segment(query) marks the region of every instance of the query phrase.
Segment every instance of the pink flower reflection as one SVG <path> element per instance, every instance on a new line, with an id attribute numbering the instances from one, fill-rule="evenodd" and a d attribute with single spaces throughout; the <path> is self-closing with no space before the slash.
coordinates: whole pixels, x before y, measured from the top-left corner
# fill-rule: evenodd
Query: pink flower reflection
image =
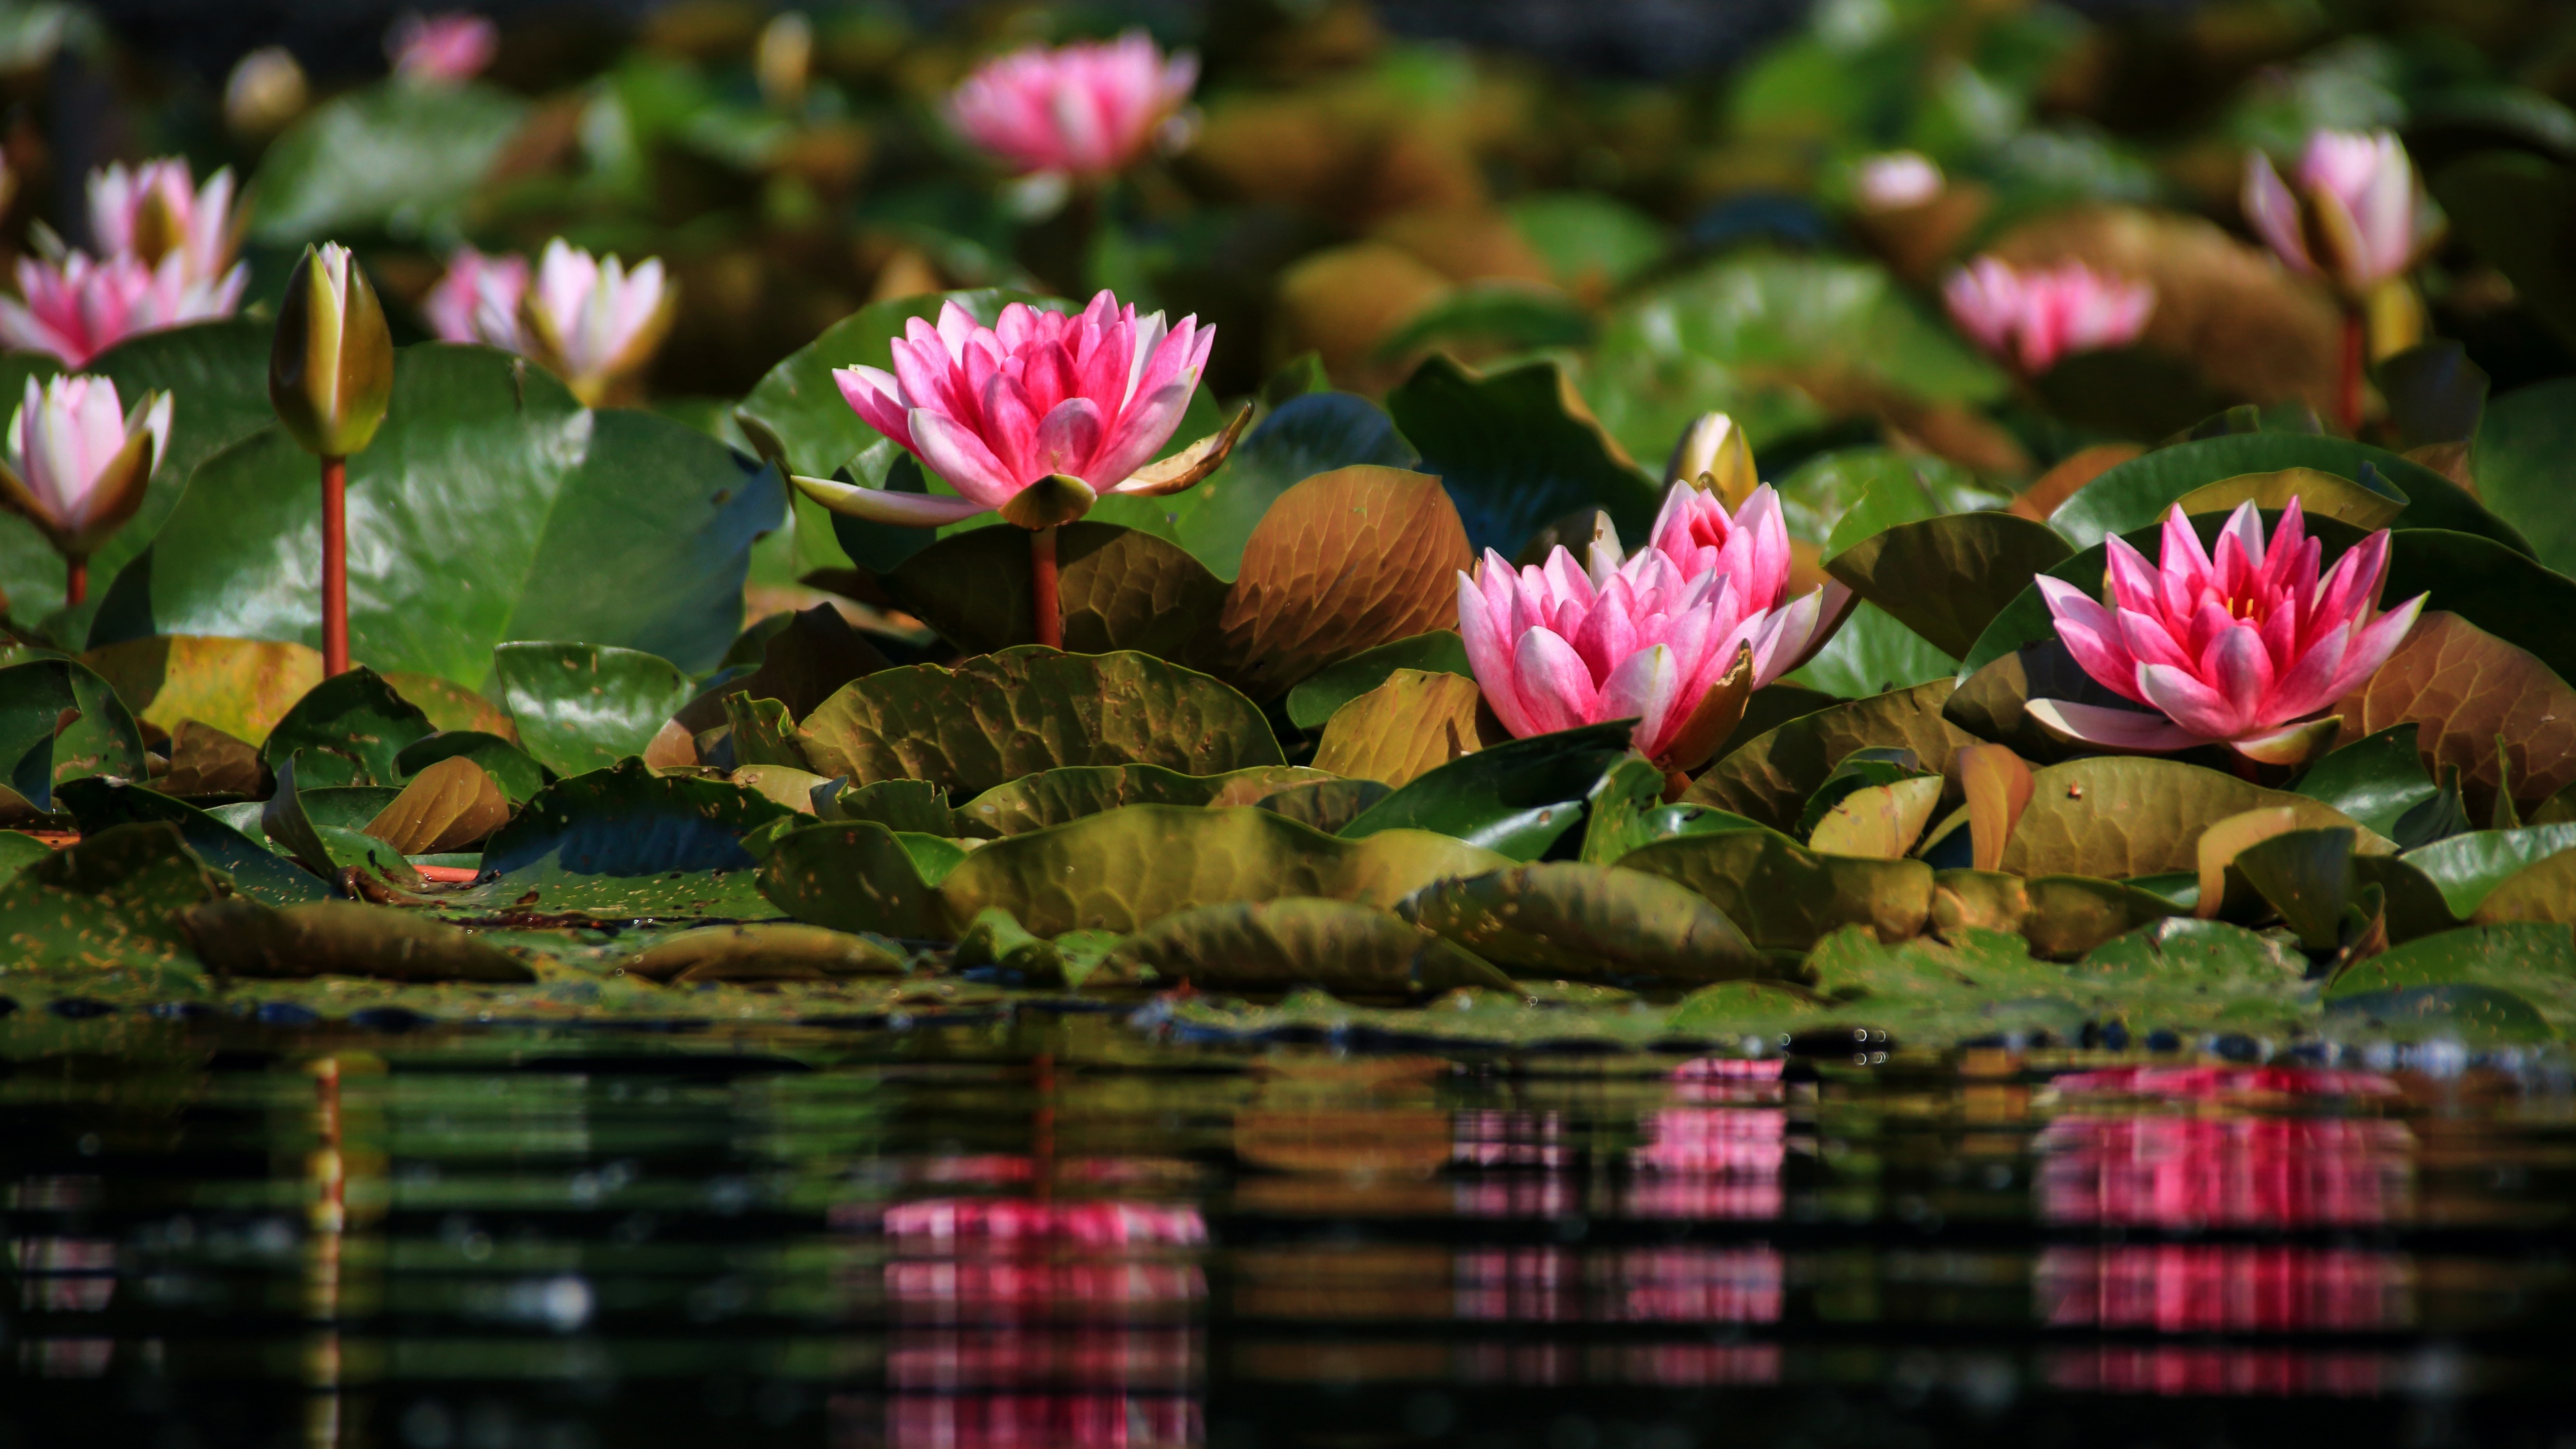
<path id="1" fill-rule="evenodd" d="M 888 1298 L 906 1321 L 945 1323 L 999 1319 L 1118 1319 L 1178 1317 L 1207 1296 L 1204 1274 L 1197 1264 L 1123 1261 L 963 1260 L 943 1259 L 899 1259 L 885 1265 L 885 1285 Z"/>
<path id="2" fill-rule="evenodd" d="M 1156 1449 L 1203 1444 L 1205 1436 L 1202 1408 L 1195 1399 L 1097 1394 L 1017 1394 L 985 1396 L 900 1395 L 888 1400 L 885 1413 L 885 1443 L 896 1449 L 1081 1449 Z"/>
<path id="3" fill-rule="evenodd" d="M 914 1201 L 887 1210 L 882 1224 L 886 1235 L 906 1247 L 963 1240 L 1018 1241 L 1088 1246 L 1199 1245 L 1208 1241 L 1204 1220 L 1192 1206 L 1109 1200 L 1044 1201 L 1000 1198 L 945 1198 Z"/>
<path id="4" fill-rule="evenodd" d="M 1455 1259 L 1456 1315 L 1463 1320 L 1521 1322 L 1775 1322 L 1781 1315 L 1785 1263 L 1777 1250 L 1759 1245 L 1741 1248 L 1638 1248 L 1587 1252 L 1563 1247 L 1481 1248 L 1464 1251 Z"/>
<path id="5" fill-rule="evenodd" d="M 1562 1115 L 1554 1111 L 1535 1112 L 1472 1108 L 1453 1115 L 1451 1163 L 1481 1167 L 1532 1166 L 1561 1170 L 1569 1164 L 1572 1156 L 1563 1139 Z"/>
<path id="6" fill-rule="evenodd" d="M 2043 1252 L 2037 1270 L 2037 1310 L 2047 1324 L 2184 1333 L 2368 1332 L 2404 1328 L 2415 1319 L 2412 1264 L 2398 1254 L 2287 1245 L 2161 1245 L 2097 1247 L 2057 1246 Z"/>
<path id="7" fill-rule="evenodd" d="M 15 1268 L 21 1276 L 21 1303 L 24 1308 L 53 1312 L 97 1312 L 108 1308 L 115 1290 L 116 1246 L 112 1241 L 50 1237 L 19 1239 L 11 1246 Z"/>
<path id="8" fill-rule="evenodd" d="M 1183 1391 L 1195 1385 L 1204 1373 L 1202 1343 L 1195 1328 L 1083 1328 L 1056 1332 L 924 1330 L 899 1335 L 889 1351 L 885 1371 L 888 1386 L 908 1390 L 1019 1389 L 1054 1385 L 1075 1388 Z"/>
<path id="9" fill-rule="evenodd" d="M 2070 1115 L 2055 1120 L 2038 1138 L 2040 1211 L 2045 1222 L 2189 1228 L 2212 1225 L 2272 1227 L 2382 1224 L 2412 1215 L 2412 1136 L 2403 1124 L 2387 1119 L 2283 1118 Z"/>
<path id="10" fill-rule="evenodd" d="M 1785 1201 L 1779 1178 L 1786 1153 L 1786 1114 L 1780 1107 L 1686 1106 L 1657 1109 L 1644 1122 L 1648 1143 L 1630 1156 L 1636 1173 L 1629 1186 L 1626 1210 L 1633 1217 L 1668 1219 L 1761 1219 L 1779 1216 Z M 1685 1098 L 1753 1090 L 1777 1093 L 1777 1086 L 1691 1080 L 1679 1088 Z"/>
<path id="11" fill-rule="evenodd" d="M 2050 1358 L 2046 1377 L 2060 1392 L 2194 1396 L 2276 1396 L 2377 1397 L 2392 1388 L 2386 1355 L 2368 1352 L 2322 1352 L 2276 1347 L 2150 1345 L 2109 1344 L 2062 1350 Z"/>
<path id="12" fill-rule="evenodd" d="M 2052 1079 L 2051 1087 L 2060 1094 L 2082 1096 L 2133 1096 L 2206 1100 L 2253 1096 L 2360 1097 L 2398 1097 L 2401 1091 L 2392 1079 L 2377 1073 L 2301 1067 L 2156 1066 L 2144 1065 L 2065 1074 Z"/>

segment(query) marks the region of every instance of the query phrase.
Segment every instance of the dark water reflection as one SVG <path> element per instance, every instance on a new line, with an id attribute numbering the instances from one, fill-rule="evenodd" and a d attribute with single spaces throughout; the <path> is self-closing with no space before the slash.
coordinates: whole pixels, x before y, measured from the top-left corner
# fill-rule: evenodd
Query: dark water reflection
<path id="1" fill-rule="evenodd" d="M 674 1445 L 969 1446 L 1547 1445 L 1552 1449 L 1708 1445 L 2217 1444 L 2251 1440 L 2576 1445 L 2575 1102 L 2563 1077 L 2069 1065 L 2000 1055 L 1857 1066 L 1554 1057 L 1492 1063 L 1149 1045 L 1103 1017 L 871 1033 L 346 1035 L 156 1025 L 18 1043 L 0 1092 L 0 1229 L 11 1279 L 0 1302 L 0 1444 L 565 1449 Z"/>

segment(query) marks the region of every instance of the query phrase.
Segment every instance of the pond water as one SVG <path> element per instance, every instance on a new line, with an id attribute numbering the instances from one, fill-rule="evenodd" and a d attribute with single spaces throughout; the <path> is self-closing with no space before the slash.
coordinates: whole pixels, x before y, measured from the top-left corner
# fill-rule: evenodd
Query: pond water
<path id="1" fill-rule="evenodd" d="M 363 1032 L 128 1020 L 108 1035 L 20 1038 L 0 1089 L 0 1219 L 10 1281 L 0 1287 L 0 1445 L 379 1446 L 383 1449 L 620 1449 L 624 1446 L 1223 1446 L 2210 1445 L 2265 1440 L 2562 1446 L 2576 1441 L 2575 1099 L 2563 1074 L 2466 1068 L 2433 1076 L 2006 1055 L 1749 1063 L 1571 1055 L 1469 1060 L 1151 1042 L 1105 1014 L 875 1030 Z"/>

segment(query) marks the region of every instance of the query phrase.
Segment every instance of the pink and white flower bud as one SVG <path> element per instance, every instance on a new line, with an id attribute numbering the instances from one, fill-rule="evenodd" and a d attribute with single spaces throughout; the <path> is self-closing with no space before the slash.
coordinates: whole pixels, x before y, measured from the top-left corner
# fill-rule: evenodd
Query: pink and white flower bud
<path id="1" fill-rule="evenodd" d="M 1166 59 L 1143 31 L 1131 31 L 1113 42 L 1029 47 L 985 63 L 959 85 L 947 103 L 951 122 L 961 136 L 1015 170 L 1100 178 L 1123 169 L 1144 154 L 1187 100 L 1197 77 L 1197 58 L 1185 52 Z"/>
<path id="2" fill-rule="evenodd" d="M 532 353 L 556 368 L 584 403 L 597 403 L 616 381 L 644 367 L 668 330 L 676 309 L 676 291 L 659 258 L 649 258 L 629 272 L 617 257 L 597 258 L 556 238 L 548 243 L 522 307 Z"/>
<path id="3" fill-rule="evenodd" d="M 2311 136 L 2288 184 L 2260 152 L 2248 154 L 2241 203 L 2248 221 L 2288 267 L 2303 274 L 2321 276 L 2355 297 L 2409 269 L 2434 226 L 2404 147 L 2391 131 L 2366 133 L 2319 131 Z"/>
<path id="4" fill-rule="evenodd" d="M 247 281 L 247 269 L 238 265 L 218 280 L 194 280 L 187 274 L 184 257 L 174 251 L 155 268 L 128 254 L 102 261 L 75 251 L 56 263 L 21 257 L 16 269 L 21 299 L 0 298 L 0 341 L 14 349 L 46 352 L 70 367 L 77 367 L 129 336 L 190 322 L 227 317 L 235 311 Z"/>
<path id="5" fill-rule="evenodd" d="M 220 169 L 200 187 L 194 185 L 189 164 L 182 158 L 164 158 L 143 163 L 130 171 L 119 162 L 92 172 L 87 185 L 88 214 L 95 243 L 101 253 L 110 257 L 131 255 L 152 268 L 174 254 L 182 259 L 182 271 L 190 284 L 224 281 L 228 268 L 245 277 L 246 270 L 231 263 L 239 232 L 234 207 L 234 179 L 229 168 Z"/>
<path id="6" fill-rule="evenodd" d="M 2021 271 L 1989 255 L 1952 273 L 1942 292 L 1955 324 L 1989 353 L 2014 365 L 2027 377 L 2044 373 L 2069 354 L 2124 346 L 2140 337 L 2156 305 L 2152 284 L 2103 277 L 2081 263 L 2072 261 L 2044 270 Z"/>
<path id="7" fill-rule="evenodd" d="M 528 259 L 514 254 L 486 255 L 469 246 L 460 246 L 450 257 L 447 270 L 421 306 L 423 315 L 436 337 L 453 343 L 480 343 L 516 353 L 529 351 L 521 319 L 522 309 L 532 276 Z"/>
<path id="8" fill-rule="evenodd" d="M 498 28 L 491 20 L 474 14 L 452 13 L 426 17 L 413 12 L 397 19 L 386 36 L 386 48 L 396 74 L 405 80 L 432 85 L 458 85 L 477 76 L 490 65 L 498 50 Z"/>
<path id="9" fill-rule="evenodd" d="M 167 446 L 172 408 L 168 393 L 147 393 L 127 412 L 111 379 L 76 375 L 26 381 L 23 399 L 10 421 L 0 468 L 0 504 L 30 519 L 68 556 L 83 559 L 132 515 Z M 137 448 L 138 434 L 149 438 Z"/>

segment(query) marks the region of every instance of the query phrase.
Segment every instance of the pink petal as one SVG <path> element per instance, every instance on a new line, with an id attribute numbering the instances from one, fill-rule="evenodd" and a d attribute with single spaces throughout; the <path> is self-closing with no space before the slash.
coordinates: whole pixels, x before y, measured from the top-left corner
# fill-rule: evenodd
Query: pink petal
<path id="1" fill-rule="evenodd" d="M 1194 385 L 1176 383 L 1135 400 L 1117 419 L 1113 432 L 1091 464 L 1093 472 L 1084 479 L 1098 488 L 1112 488 L 1153 458 L 1175 431 L 1194 391 Z"/>
<path id="2" fill-rule="evenodd" d="M 986 508 L 995 508 L 1018 492 L 1021 483 L 1010 475 L 980 438 L 944 415 L 917 407 L 908 416 L 908 423 L 923 462 L 961 494 Z"/>
<path id="3" fill-rule="evenodd" d="M 1520 636 L 1514 649 L 1514 673 L 1525 704 L 1540 733 L 1550 733 L 1587 724 L 1599 719 L 1597 690 L 1582 660 L 1565 640 L 1547 629 L 1531 629 Z"/>
<path id="4" fill-rule="evenodd" d="M 2299 203 L 2265 155 L 2253 151 L 2248 156 L 2240 203 L 2249 224 L 2287 265 L 2297 272 L 2313 274 L 2316 269 L 2307 252 Z"/>
<path id="5" fill-rule="evenodd" d="M 2225 739 L 2238 732 L 2247 723 L 2232 710 L 2224 697 L 2185 670 L 2169 666 L 2141 664 L 2138 673 L 2138 691 L 2148 703 L 2168 716 L 2176 725 L 2204 739 Z"/>
<path id="6" fill-rule="evenodd" d="M 988 511 L 988 506 L 966 498 L 855 486 L 824 479 L 794 476 L 791 481 L 802 492 L 831 511 L 876 522 L 900 526 L 941 526 Z"/>
<path id="7" fill-rule="evenodd" d="M 1600 719 L 1636 718 L 1639 722 L 1632 738 L 1638 749 L 1651 757 L 1658 753 L 1698 701 L 1694 696 L 1685 707 L 1680 696 L 1680 674 L 1672 650 L 1657 644 L 1628 655 L 1606 678 L 1598 696 L 1597 713 Z"/>
<path id="8" fill-rule="evenodd" d="M 864 365 L 834 370 L 833 377 L 845 401 L 870 427 L 908 449 L 912 447 L 906 406 L 898 379 L 882 370 Z"/>
<path id="9" fill-rule="evenodd" d="M 2071 740 L 2109 750 L 2143 753 L 2164 753 L 2188 748 L 2201 742 L 2196 736 L 2163 718 L 2141 712 L 2088 705 L 2076 702 L 2041 698 L 2027 701 L 2024 712 L 2053 732 Z"/>
<path id="10" fill-rule="evenodd" d="M 1513 669 L 1512 653 L 1486 592 L 1463 571 L 1459 575 L 1459 627 L 1473 673 L 1496 716 L 1516 738 L 1543 733 L 1521 701 Z"/>

